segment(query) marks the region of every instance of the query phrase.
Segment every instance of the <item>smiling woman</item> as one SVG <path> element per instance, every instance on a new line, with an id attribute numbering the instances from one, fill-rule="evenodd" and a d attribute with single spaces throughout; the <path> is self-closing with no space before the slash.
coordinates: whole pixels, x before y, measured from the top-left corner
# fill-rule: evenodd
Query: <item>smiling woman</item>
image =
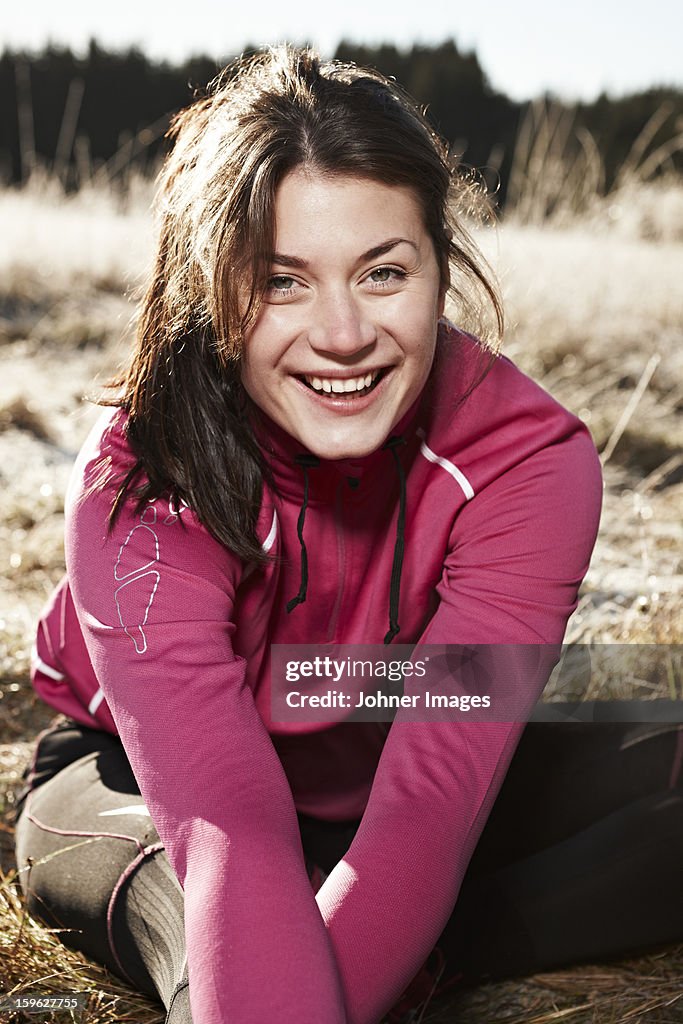
<path id="1" fill-rule="evenodd" d="M 255 404 L 309 451 L 325 459 L 359 458 L 377 450 L 424 389 L 433 362 L 439 318 L 443 315 L 446 289 L 433 243 L 426 230 L 420 206 L 412 188 L 387 185 L 368 179 L 318 173 L 303 167 L 289 173 L 277 188 L 275 204 L 275 249 L 264 302 L 255 323 L 246 336 L 242 361 L 242 383 Z M 295 269 L 283 276 L 284 267 Z"/>
<path id="2" fill-rule="evenodd" d="M 376 1024 L 387 1014 L 405 1022 L 436 988 L 618 954 L 681 937 L 675 892 L 681 861 L 680 731 L 526 725 L 526 719 L 476 721 L 467 714 L 417 720 L 411 694 L 393 702 L 394 721 L 279 719 L 270 703 L 280 680 L 270 662 L 271 645 L 307 644 L 306 663 L 334 645 L 375 645 L 376 663 L 393 643 L 408 644 L 428 665 L 428 645 L 437 645 L 448 684 L 459 692 L 481 682 L 475 648 L 483 644 L 488 683 L 530 709 L 545 685 L 589 562 L 598 526 L 602 488 L 598 456 L 585 425 L 484 341 L 443 319 L 447 293 L 461 316 L 488 305 L 499 335 L 503 321 L 495 286 L 449 203 L 461 185 L 442 144 L 410 99 L 375 72 L 320 60 L 314 53 L 283 48 L 235 64 L 173 124 L 175 143 L 160 181 L 158 249 L 129 367 L 77 459 L 66 505 L 66 574 L 40 618 L 33 667 L 34 687 L 67 718 L 39 736 L 17 824 L 17 857 L 29 907 L 74 945 L 165 1004 L 168 1024 Z"/>
<path id="3" fill-rule="evenodd" d="M 450 166 L 447 147 L 433 132 L 413 101 L 377 72 L 331 61 L 323 68 L 303 52 L 282 51 L 237 62 L 219 77 L 209 95 L 178 115 L 171 132 L 177 139 L 162 175 L 158 198 L 161 226 L 155 271 L 141 311 L 137 351 L 122 385 L 128 418 L 126 435 L 143 473 L 141 499 L 157 495 L 171 482 L 202 518 L 215 537 L 252 562 L 264 564 L 265 557 L 255 532 L 263 477 L 269 472 L 253 434 L 268 386 L 260 386 L 264 334 L 281 344 L 308 310 L 306 354 L 302 337 L 278 367 L 278 375 L 264 410 L 289 431 L 305 395 L 306 446 L 322 424 L 325 406 L 316 406 L 292 378 L 307 374 L 331 381 L 378 370 L 377 397 L 362 424 L 378 419 L 363 453 L 373 450 L 405 410 L 408 389 L 416 398 L 430 369 L 414 357 L 417 348 L 433 348 L 446 293 L 450 294 L 461 318 L 480 325 L 480 349 L 468 385 L 456 398 L 462 402 L 487 370 L 502 335 L 503 312 L 492 274 L 460 221 L 451 214 L 472 186 Z M 311 451 L 328 458 L 339 458 L 354 426 L 346 400 L 338 400 L 323 429 L 332 447 L 323 452 L 318 437 Z M 410 319 L 401 333 L 417 329 L 404 359 L 370 310 L 373 304 Z M 113 521 L 133 477 L 125 479 L 112 509 Z M 332 331 L 342 352 L 334 354 L 325 349 Z M 386 255 L 401 256 L 406 264 L 378 262 Z M 345 297 L 339 287 L 342 263 L 348 289 Z M 439 292 L 425 308 L 430 286 Z M 396 387 L 384 387 L 384 376 L 392 376 Z M 371 353 L 370 335 L 381 328 Z M 294 354 L 302 365 L 288 367 Z M 357 398 L 353 414 L 363 412 Z"/>

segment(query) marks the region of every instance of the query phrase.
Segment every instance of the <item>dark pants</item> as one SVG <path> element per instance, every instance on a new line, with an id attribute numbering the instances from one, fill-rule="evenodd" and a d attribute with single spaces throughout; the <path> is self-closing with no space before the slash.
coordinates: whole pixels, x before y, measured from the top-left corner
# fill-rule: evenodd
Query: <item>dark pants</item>
<path id="1" fill-rule="evenodd" d="M 469 866 L 453 914 L 439 942 L 450 972 L 471 981 L 512 977 L 575 963 L 639 953 L 683 938 L 683 798 L 682 787 L 683 725 L 606 722 L 531 723 L 527 726 Z M 62 939 L 165 1004 L 168 1024 L 191 1024 L 184 943 L 183 894 L 147 810 L 119 739 L 68 720 L 41 735 L 17 821 L 16 849 L 21 881 L 31 912 L 53 927 L 72 929 Z M 358 822 L 331 824 L 300 815 L 299 823 L 306 862 L 329 872 L 347 851 Z"/>

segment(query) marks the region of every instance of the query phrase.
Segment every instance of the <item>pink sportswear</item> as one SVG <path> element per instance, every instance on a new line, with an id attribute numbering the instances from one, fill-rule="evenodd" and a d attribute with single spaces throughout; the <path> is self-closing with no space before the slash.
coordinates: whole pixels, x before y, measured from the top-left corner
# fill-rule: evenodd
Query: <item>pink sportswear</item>
<path id="1" fill-rule="evenodd" d="M 263 570 L 247 566 L 211 536 L 190 509 L 158 498 L 138 516 L 128 503 L 110 537 L 105 529 L 113 491 L 90 491 L 103 456 L 119 477 L 133 462 L 123 431 L 125 412 L 106 410 L 79 454 L 66 501 L 66 574 L 40 619 L 33 669 L 33 685 L 45 701 L 84 724 L 119 734 L 184 895 L 191 1008 L 195 1024 L 377 1024 L 428 957 L 453 909 L 466 868 L 524 727 L 515 723 L 413 722 L 324 724 L 280 728 L 270 720 L 270 643 L 378 643 L 387 633 L 399 490 L 393 453 L 382 449 L 363 459 L 323 463 L 309 471 L 310 493 L 304 528 L 309 568 L 307 599 L 288 614 L 284 608 L 300 587 L 298 524 L 304 475 L 294 459 L 302 447 L 273 423 L 260 439 L 279 492 L 264 491 L 257 535 L 276 560 Z M 599 459 L 587 428 L 503 356 L 457 412 L 453 406 L 479 365 L 476 342 L 445 323 L 440 327 L 437 359 L 425 392 L 397 426 L 406 443 L 397 450 L 407 478 L 405 542 L 396 643 L 560 644 L 595 542 L 603 493 Z M 329 820 L 363 819 L 346 855 L 314 895 L 305 867 L 295 810 Z M 530 678 L 519 671 L 517 683 L 537 699 L 548 672 Z"/>

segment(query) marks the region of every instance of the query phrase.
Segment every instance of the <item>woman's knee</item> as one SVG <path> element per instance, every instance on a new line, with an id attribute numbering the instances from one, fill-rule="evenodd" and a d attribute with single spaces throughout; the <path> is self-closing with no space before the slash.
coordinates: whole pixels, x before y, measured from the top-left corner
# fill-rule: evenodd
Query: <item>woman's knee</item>
<path id="1" fill-rule="evenodd" d="M 30 794 L 17 821 L 15 839 L 19 880 L 30 912 L 52 927 L 65 930 L 60 936 L 65 943 L 116 969 L 116 956 L 111 947 L 112 911 L 118 894 L 128 876 L 147 855 L 163 848 L 123 755 L 114 750 L 93 752 L 69 765 Z"/>

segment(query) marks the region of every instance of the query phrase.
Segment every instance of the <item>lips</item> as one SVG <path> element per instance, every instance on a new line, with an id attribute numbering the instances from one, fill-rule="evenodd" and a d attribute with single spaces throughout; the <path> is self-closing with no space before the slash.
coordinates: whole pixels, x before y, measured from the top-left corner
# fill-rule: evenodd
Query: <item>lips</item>
<path id="1" fill-rule="evenodd" d="M 368 371 L 371 376 L 371 384 L 366 387 L 364 382 L 368 374 L 352 377 L 342 377 L 316 378 L 322 382 L 325 378 L 331 383 L 344 383 L 348 381 L 363 381 L 363 386 L 357 391 L 318 390 L 306 381 L 308 376 L 313 379 L 314 375 L 294 375 L 292 379 L 312 403 L 312 407 L 324 412 L 326 415 L 332 413 L 336 416 L 354 416 L 364 412 L 380 400 L 391 380 L 393 367 L 388 366 L 376 371 Z"/>

